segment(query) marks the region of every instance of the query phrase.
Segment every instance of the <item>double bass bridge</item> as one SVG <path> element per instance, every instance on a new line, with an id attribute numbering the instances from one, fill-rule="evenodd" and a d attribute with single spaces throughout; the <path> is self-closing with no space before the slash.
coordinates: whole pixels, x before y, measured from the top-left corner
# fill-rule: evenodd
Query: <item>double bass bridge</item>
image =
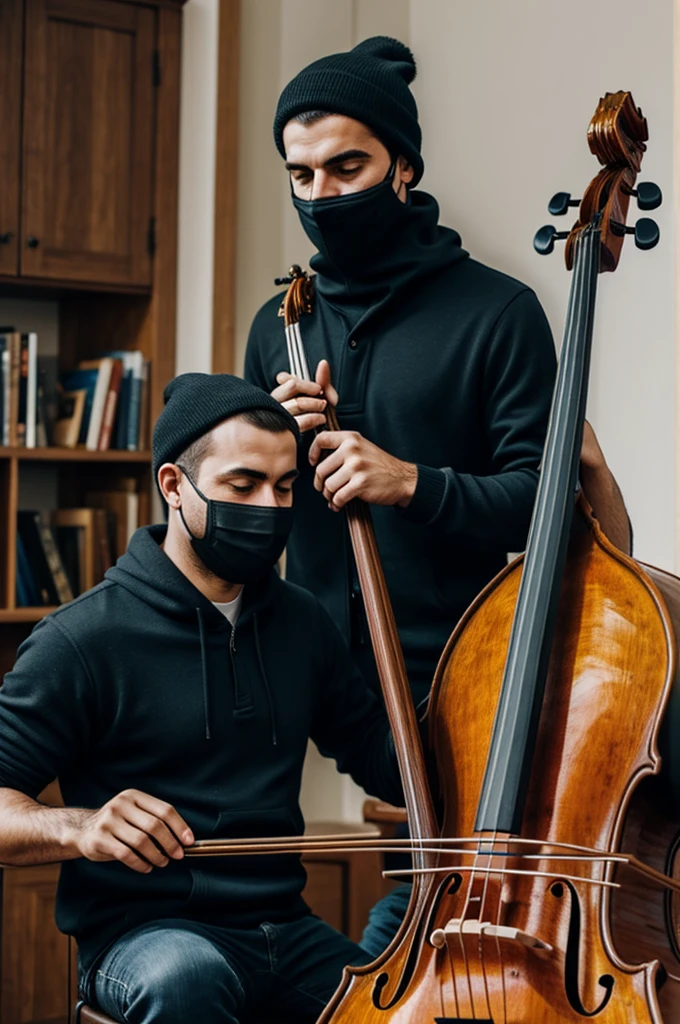
<path id="1" fill-rule="evenodd" d="M 500 941 L 517 943 L 533 951 L 540 956 L 546 956 L 552 952 L 553 947 L 538 938 L 519 929 L 474 919 L 451 919 L 444 927 L 435 929 L 431 934 L 430 941 L 435 948 L 442 948 L 448 943 L 449 939 L 455 937 L 459 940 L 462 935 L 474 935 L 491 938 Z"/>

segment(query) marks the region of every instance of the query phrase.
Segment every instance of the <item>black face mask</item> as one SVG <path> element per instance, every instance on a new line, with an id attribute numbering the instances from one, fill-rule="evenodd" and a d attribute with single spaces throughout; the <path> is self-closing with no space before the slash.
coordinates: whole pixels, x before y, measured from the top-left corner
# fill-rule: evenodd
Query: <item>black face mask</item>
<path id="1" fill-rule="evenodd" d="M 368 189 L 343 195 L 313 200 L 304 200 L 293 195 L 292 199 L 304 231 L 323 257 L 346 278 L 362 278 L 377 265 L 408 214 L 408 204 L 401 201 L 393 187 L 395 165 L 393 161 L 383 182 Z"/>
<path id="2" fill-rule="evenodd" d="M 292 527 L 293 507 L 259 506 L 209 499 L 200 491 L 185 469 L 179 467 L 207 507 L 205 535 L 199 538 L 193 535 L 186 522 L 180 506 L 179 512 L 191 539 L 192 548 L 209 571 L 226 582 L 238 584 L 251 584 L 265 576 L 274 566 L 283 552 Z"/>

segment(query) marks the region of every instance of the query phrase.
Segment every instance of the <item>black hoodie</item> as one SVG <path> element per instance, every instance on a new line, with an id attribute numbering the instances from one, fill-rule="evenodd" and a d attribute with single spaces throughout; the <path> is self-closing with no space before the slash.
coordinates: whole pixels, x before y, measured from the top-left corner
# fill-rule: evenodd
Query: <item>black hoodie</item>
<path id="1" fill-rule="evenodd" d="M 174 805 L 198 838 L 297 834 L 304 830 L 298 801 L 301 775 L 308 738 L 367 790 L 391 801 L 402 800 L 394 753 L 384 712 L 353 666 L 339 634 L 314 596 L 272 574 L 259 588 L 245 587 L 241 613 L 234 630 L 219 610 L 199 592 L 162 551 L 165 526 L 139 529 L 125 554 L 98 587 L 44 619 L 20 648 L 16 664 L 0 689 L 0 784 L 34 797 L 57 776 L 66 806 L 98 808 L 124 789 L 136 788 Z M 244 927 L 261 921 L 293 918 L 308 912 L 300 896 L 306 876 L 297 856 L 182 860 L 144 876 L 118 863 L 96 863 L 83 859 L 63 863 L 57 899 L 58 927 L 76 937 L 85 968 L 119 934 L 147 920 L 174 916 Z"/>
<path id="2" fill-rule="evenodd" d="M 355 430 L 393 456 L 418 465 L 418 487 L 407 509 L 372 506 L 373 521 L 416 702 L 427 694 L 438 658 L 460 615 L 489 580 L 506 564 L 506 553 L 524 549 L 533 506 L 555 372 L 555 353 L 547 320 L 534 293 L 528 287 L 469 258 L 456 232 L 438 225 L 438 203 L 425 192 L 412 192 L 399 224 L 399 232 L 372 273 L 361 279 L 346 279 L 319 253 L 310 262 L 317 275 L 314 313 L 302 317 L 300 326 L 311 373 L 321 358 L 328 358 L 340 399 L 338 414 L 342 428 Z M 344 517 L 329 510 L 323 497 L 313 489 L 308 434 L 298 456 L 301 478 L 296 486 L 296 518 L 287 551 L 287 577 L 315 593 L 358 655 L 362 641 L 361 614 L 351 615 L 359 592 Z M 255 317 L 248 344 L 244 376 L 269 392 L 276 386 L 276 373 L 289 368 L 282 320 L 277 316 L 281 295 L 270 300 Z"/>

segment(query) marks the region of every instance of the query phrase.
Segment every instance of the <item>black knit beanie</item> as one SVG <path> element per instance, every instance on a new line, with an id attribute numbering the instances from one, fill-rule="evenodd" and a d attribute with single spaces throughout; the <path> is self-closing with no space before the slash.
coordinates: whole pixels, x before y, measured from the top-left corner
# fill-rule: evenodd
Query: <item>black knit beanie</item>
<path id="1" fill-rule="evenodd" d="M 152 463 L 154 478 L 157 482 L 158 469 L 166 462 L 173 462 L 191 444 L 225 419 L 249 410 L 267 409 L 280 414 L 295 437 L 299 438 L 299 430 L 295 420 L 280 403 L 263 390 L 235 376 L 228 374 L 186 373 L 171 379 L 164 392 L 165 407 L 155 424 L 152 447 Z"/>
<path id="2" fill-rule="evenodd" d="M 282 157 L 286 156 L 283 140 L 283 128 L 296 114 L 317 110 L 349 116 L 368 126 L 394 156 L 403 155 L 414 169 L 414 177 L 409 187 L 415 186 L 422 177 L 424 167 L 421 155 L 421 134 L 416 103 L 409 86 L 416 74 L 415 60 L 409 48 L 397 40 L 381 35 L 364 40 L 351 50 L 322 58 L 305 67 L 284 89 L 279 99 L 273 126 L 276 146 Z"/>

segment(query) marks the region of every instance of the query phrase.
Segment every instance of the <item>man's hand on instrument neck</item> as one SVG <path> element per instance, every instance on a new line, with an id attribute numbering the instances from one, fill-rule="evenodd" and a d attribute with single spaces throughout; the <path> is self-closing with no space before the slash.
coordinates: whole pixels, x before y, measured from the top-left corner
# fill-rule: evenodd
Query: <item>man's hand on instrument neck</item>
<path id="1" fill-rule="evenodd" d="M 417 485 L 418 473 L 416 465 L 399 460 L 378 447 L 355 431 L 324 431 L 315 438 L 309 453 L 310 464 L 317 467 L 314 482 L 315 488 L 323 493 L 331 508 L 337 512 L 354 498 L 359 498 L 369 503 L 392 506 L 397 505 L 404 507 L 411 501 Z M 324 452 L 330 453 L 322 458 Z"/>
<path id="2" fill-rule="evenodd" d="M 317 367 L 315 381 L 306 381 L 285 371 L 278 373 L 276 378 L 278 385 L 270 394 L 285 407 L 296 419 L 301 433 L 321 427 L 326 425 L 325 411 L 328 401 L 333 406 L 337 405 L 338 395 L 331 383 L 330 374 L 330 366 L 326 360 L 322 360 Z"/>

